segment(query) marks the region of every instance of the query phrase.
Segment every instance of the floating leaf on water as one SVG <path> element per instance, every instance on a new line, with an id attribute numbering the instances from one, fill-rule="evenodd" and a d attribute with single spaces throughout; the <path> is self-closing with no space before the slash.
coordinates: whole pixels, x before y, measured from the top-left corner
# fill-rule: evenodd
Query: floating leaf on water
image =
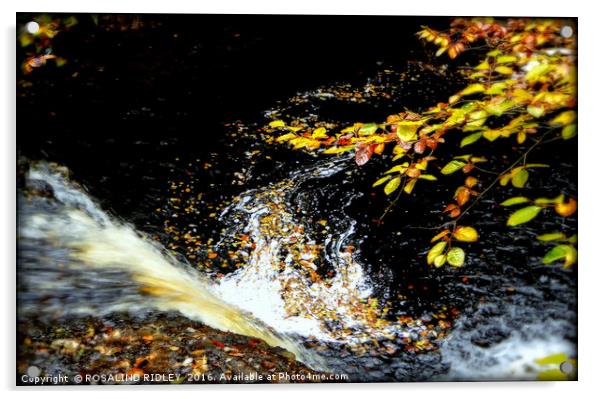
<path id="1" fill-rule="evenodd" d="M 277 142 L 281 143 L 292 139 L 298 136 L 293 133 L 287 133 L 276 138 L 276 142 Z"/>
<path id="2" fill-rule="evenodd" d="M 511 227 L 526 223 L 536 217 L 542 209 L 541 207 L 535 205 L 531 205 L 520 209 L 514 212 L 509 218 L 506 224 Z"/>

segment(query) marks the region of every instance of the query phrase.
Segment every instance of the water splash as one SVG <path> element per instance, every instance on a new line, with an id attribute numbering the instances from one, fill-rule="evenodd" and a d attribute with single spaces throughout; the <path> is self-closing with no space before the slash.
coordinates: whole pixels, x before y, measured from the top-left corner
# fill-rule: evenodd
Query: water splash
<path id="1" fill-rule="evenodd" d="M 21 200 L 19 237 L 21 289 L 19 301 L 19 312 L 21 317 L 30 315 L 52 317 L 74 314 L 89 314 L 100 315 L 122 310 L 135 311 L 149 308 L 164 311 L 178 311 L 190 318 L 215 328 L 262 339 L 271 345 L 285 348 L 311 367 L 320 368 L 322 364 L 317 357 L 302 348 L 290 338 L 275 331 L 251 315 L 219 297 L 211 287 L 211 282 L 191 268 L 178 262 L 158 245 L 142 235 L 132 227 L 109 216 L 74 183 L 68 180 L 64 169 L 41 163 L 31 168 L 27 176 L 28 184 L 44 183 L 57 201 L 35 196 Z"/>

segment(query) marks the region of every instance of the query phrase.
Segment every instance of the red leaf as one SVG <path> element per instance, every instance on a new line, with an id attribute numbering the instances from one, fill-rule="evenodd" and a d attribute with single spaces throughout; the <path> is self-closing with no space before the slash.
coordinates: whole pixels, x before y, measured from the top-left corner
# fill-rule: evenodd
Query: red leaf
<path id="1" fill-rule="evenodd" d="M 373 146 L 368 145 L 364 144 L 360 144 L 356 149 L 355 158 L 357 165 L 361 166 L 365 164 L 369 161 L 373 154 L 374 150 Z"/>
<path id="2" fill-rule="evenodd" d="M 426 143 L 425 140 L 420 140 L 414 144 L 414 151 L 419 154 L 422 154 L 424 151 L 426 147 Z"/>

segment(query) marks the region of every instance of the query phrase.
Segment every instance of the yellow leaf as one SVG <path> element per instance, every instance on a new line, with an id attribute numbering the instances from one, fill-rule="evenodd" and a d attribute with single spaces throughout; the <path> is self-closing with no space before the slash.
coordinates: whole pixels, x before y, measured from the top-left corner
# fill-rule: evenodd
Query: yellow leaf
<path id="1" fill-rule="evenodd" d="M 397 190 L 401 183 L 401 177 L 398 176 L 389 181 L 384 188 L 384 191 L 386 195 L 390 195 L 392 193 L 396 190 Z"/>
<path id="2" fill-rule="evenodd" d="M 417 179 L 415 178 L 410 180 L 409 180 L 404 187 L 404 189 L 403 189 L 406 194 L 411 194 L 411 193 L 413 190 L 417 181 Z"/>
<path id="3" fill-rule="evenodd" d="M 387 181 L 392 177 L 390 176 L 386 176 L 377 180 L 372 186 L 373 187 L 379 186 L 380 185 Z"/>
<path id="4" fill-rule="evenodd" d="M 510 75 L 513 73 L 513 69 L 509 67 L 505 66 L 499 66 L 494 69 L 494 70 L 499 73 L 505 75 Z"/>
<path id="5" fill-rule="evenodd" d="M 296 137 L 298 137 L 293 133 L 288 133 L 283 135 L 282 135 L 277 138 L 276 137 L 276 141 L 280 143 L 283 142 L 288 141 Z"/>
<path id="6" fill-rule="evenodd" d="M 274 128 L 282 128 L 286 126 L 286 124 L 281 120 L 275 120 L 269 123 L 269 127 Z"/>
<path id="7" fill-rule="evenodd" d="M 323 151 L 323 154 L 336 154 L 346 152 L 354 149 L 356 147 L 353 145 L 348 145 L 350 146 L 331 147 Z"/>
<path id="8" fill-rule="evenodd" d="M 463 90 L 459 93 L 461 94 L 459 95 L 466 96 L 473 94 L 478 93 L 485 91 L 485 87 L 481 84 L 480 83 L 476 83 L 468 86 Z"/>
<path id="9" fill-rule="evenodd" d="M 565 126 L 570 124 L 574 122 L 576 118 L 576 112 L 574 111 L 565 111 L 556 116 L 551 122 L 551 124 Z"/>
<path id="10" fill-rule="evenodd" d="M 312 134 L 312 138 L 318 139 L 323 138 L 328 138 L 328 135 L 326 134 L 326 130 L 324 127 L 320 127 L 320 128 L 315 129 Z"/>
<path id="11" fill-rule="evenodd" d="M 468 242 L 474 242 L 478 240 L 478 234 L 476 230 L 472 227 L 468 226 L 460 226 L 455 229 L 453 233 L 453 237 L 459 241 Z"/>
<path id="12" fill-rule="evenodd" d="M 429 265 L 433 263 L 434 262 L 436 257 L 442 254 L 448 244 L 445 242 L 439 242 L 430 249 L 427 255 L 427 262 Z"/>

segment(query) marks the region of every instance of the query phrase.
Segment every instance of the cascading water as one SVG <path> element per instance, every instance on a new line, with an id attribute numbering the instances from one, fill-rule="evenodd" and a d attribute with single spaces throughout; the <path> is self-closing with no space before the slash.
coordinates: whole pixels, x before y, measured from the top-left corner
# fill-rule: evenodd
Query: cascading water
<path id="1" fill-rule="evenodd" d="M 20 267 L 19 317 L 38 316 L 49 318 L 70 315 L 101 315 L 122 310 L 128 311 L 150 309 L 180 312 L 191 319 L 200 321 L 214 328 L 263 339 L 270 345 L 286 348 L 307 364 L 318 369 L 322 366 L 317 358 L 287 337 L 275 331 L 248 313 L 240 310 L 215 294 L 210 281 L 195 271 L 176 261 L 157 245 L 128 225 L 114 219 L 100 209 L 80 188 L 66 178 L 66 170 L 46 164 L 40 164 L 32 167 L 27 176 L 28 184 L 46 184 L 56 201 L 41 197 L 28 197 L 21 200 L 21 216 L 19 229 Z"/>

